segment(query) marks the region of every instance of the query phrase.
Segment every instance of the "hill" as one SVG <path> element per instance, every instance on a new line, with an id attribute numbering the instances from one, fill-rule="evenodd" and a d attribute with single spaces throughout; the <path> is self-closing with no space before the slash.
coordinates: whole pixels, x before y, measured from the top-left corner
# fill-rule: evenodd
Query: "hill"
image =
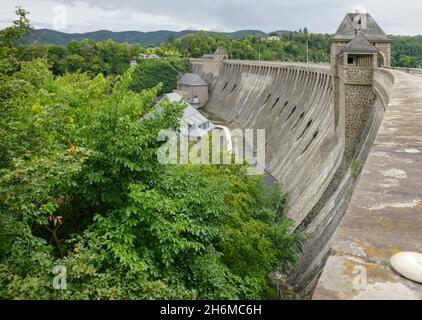
<path id="1" fill-rule="evenodd" d="M 168 40 L 169 36 L 172 35 L 176 38 L 182 37 L 188 34 L 192 34 L 198 32 L 195 30 L 185 30 L 176 32 L 174 31 L 165 30 L 146 32 L 132 31 L 116 32 L 105 30 L 101 30 L 93 32 L 81 33 L 66 33 L 48 29 L 33 29 L 31 35 L 25 37 L 24 43 L 34 43 L 46 44 L 65 45 L 72 40 L 76 40 L 91 39 L 97 41 L 111 39 L 117 42 L 140 43 L 142 46 L 157 45 Z M 264 32 L 256 30 L 241 30 L 230 33 L 224 33 L 210 32 L 217 34 L 224 34 L 229 35 L 235 39 L 240 39 L 242 36 L 255 34 L 266 35 Z"/>

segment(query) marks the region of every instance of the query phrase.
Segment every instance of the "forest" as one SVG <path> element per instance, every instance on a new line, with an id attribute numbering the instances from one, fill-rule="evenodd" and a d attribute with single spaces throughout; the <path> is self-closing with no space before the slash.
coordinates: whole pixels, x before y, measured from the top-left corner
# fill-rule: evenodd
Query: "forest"
<path id="1" fill-rule="evenodd" d="M 210 53 L 220 46 L 228 52 L 230 59 L 241 59 L 254 60 L 306 62 L 309 54 L 309 61 L 315 63 L 329 63 L 330 55 L 330 40 L 332 36 L 328 34 L 313 34 L 308 32 L 307 28 L 298 32 L 290 32 L 286 31 L 269 33 L 269 36 L 276 36 L 280 40 L 271 40 L 260 35 L 249 35 L 245 36 L 240 39 L 233 39 L 231 36 L 211 34 L 206 32 L 198 32 L 194 34 L 190 34 L 162 45 L 162 48 L 172 49 L 179 52 L 181 56 L 188 57 L 199 57 L 206 53 Z M 388 37 L 392 40 L 392 67 L 422 68 L 422 36 L 400 36 L 392 35 Z"/>
<path id="2" fill-rule="evenodd" d="M 116 74 L 121 73 L 129 67 L 128 58 L 133 57 L 138 57 L 140 53 L 157 54 L 161 57 L 178 58 L 200 57 L 205 54 L 214 52 L 218 47 L 224 48 L 232 59 L 262 60 L 273 61 L 297 61 L 306 62 L 309 54 L 309 61 L 316 63 L 329 63 L 330 39 L 332 35 L 310 33 L 307 28 L 296 32 L 284 31 L 268 33 L 269 38 L 264 33 L 251 31 L 242 35 L 223 34 L 201 31 L 187 34 L 177 38 L 173 34 L 169 35 L 167 40 L 158 45 L 150 45 L 143 47 L 138 43 L 116 42 L 110 39 L 99 41 L 88 39 L 76 41 L 72 40 L 65 45 L 41 44 L 34 38 L 24 45 L 17 46 L 23 59 L 31 59 L 35 57 L 46 57 L 52 62 L 54 74 L 61 74 L 65 71 L 73 72 L 79 69 L 83 71 L 101 72 L 105 74 Z M 389 35 L 392 42 L 392 67 L 399 67 L 422 68 L 422 36 L 409 36 Z M 270 38 L 277 37 L 275 41 Z"/>
<path id="3" fill-rule="evenodd" d="M 185 60 L 152 60 L 131 68 L 126 59 L 138 52 L 139 47 L 107 41 L 98 43 L 87 41 L 71 43 L 65 48 L 50 46 L 21 46 L 18 42 L 30 29 L 26 10 L 19 8 L 13 25 L 0 30 L 0 197 L 0 299 L 274 299 L 279 298 L 268 277 L 273 270 L 285 274 L 299 257 L 304 236 L 291 232 L 291 222 L 282 215 L 288 205 L 280 184 L 265 185 L 262 176 L 248 176 L 244 165 L 162 165 L 157 160 L 157 151 L 163 142 L 156 141 L 160 129 L 176 129 L 185 106 L 165 100 L 156 105 L 156 96 L 170 89 L 173 81 L 185 66 Z M 53 285 L 58 270 L 65 270 L 65 282 L 58 288 Z M 152 77 L 161 67 L 167 68 L 163 73 L 169 83 Z M 146 117 L 159 107 L 161 111 Z"/>

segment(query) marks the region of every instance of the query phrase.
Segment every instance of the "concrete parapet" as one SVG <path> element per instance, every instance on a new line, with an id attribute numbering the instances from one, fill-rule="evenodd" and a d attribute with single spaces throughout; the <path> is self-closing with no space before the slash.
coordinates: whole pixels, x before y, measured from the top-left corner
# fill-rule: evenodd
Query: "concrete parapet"
<path id="1" fill-rule="evenodd" d="M 414 75 L 422 75 L 422 69 L 420 68 L 389 68 L 392 70 L 396 70 L 408 73 Z"/>

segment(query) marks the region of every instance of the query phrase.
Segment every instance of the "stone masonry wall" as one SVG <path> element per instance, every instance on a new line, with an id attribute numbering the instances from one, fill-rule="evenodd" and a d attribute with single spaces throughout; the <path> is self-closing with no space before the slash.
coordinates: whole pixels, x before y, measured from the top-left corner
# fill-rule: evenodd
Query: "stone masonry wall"
<path id="1" fill-rule="evenodd" d="M 361 85 L 345 85 L 344 89 L 345 91 L 345 137 L 346 141 L 345 152 L 345 158 L 352 159 L 356 151 L 356 149 L 361 140 L 372 108 L 374 103 L 375 97 L 371 86 Z"/>
<path id="2" fill-rule="evenodd" d="M 361 84 L 368 85 L 368 86 L 372 85 L 373 77 L 373 72 L 372 68 L 358 67 L 353 66 L 355 67 L 340 66 L 339 69 L 339 74 L 342 79 L 345 83 L 354 84 Z"/>
<path id="3" fill-rule="evenodd" d="M 376 43 L 375 46 L 379 49 L 381 53 L 384 58 L 384 67 L 390 67 L 391 65 L 391 44 L 389 43 Z"/>

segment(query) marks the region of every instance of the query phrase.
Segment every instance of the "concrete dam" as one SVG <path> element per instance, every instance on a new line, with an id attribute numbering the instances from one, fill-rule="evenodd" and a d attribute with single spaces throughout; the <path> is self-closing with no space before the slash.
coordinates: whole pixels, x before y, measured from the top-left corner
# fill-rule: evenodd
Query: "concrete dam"
<path id="1" fill-rule="evenodd" d="M 344 147 L 344 139 L 340 139 L 336 132 L 334 124 L 334 109 L 332 105 L 332 81 L 329 67 L 312 68 L 309 72 L 306 66 L 284 64 L 231 61 L 224 62 L 217 74 L 207 72 L 206 61 L 191 61 L 193 71 L 211 82 L 210 98 L 205 109 L 230 123 L 237 128 L 266 129 L 266 162 L 267 170 L 286 187 L 285 191 L 291 195 L 290 200 L 289 216 L 295 221 L 297 227 L 305 218 L 329 184 L 341 160 Z"/>
<path id="2" fill-rule="evenodd" d="M 354 191 L 359 184 L 360 173 L 366 170 L 365 164 L 372 150 L 386 112 L 391 106 L 391 100 L 402 85 L 399 80 L 416 78 L 422 79 L 417 70 L 392 70 L 389 66 L 390 47 L 388 39 L 369 14 L 364 17 L 364 24 L 360 23 L 360 30 L 353 24 L 358 14 L 348 14 L 333 39 L 331 50 L 331 64 L 317 64 L 229 60 L 219 55 L 190 60 L 191 71 L 206 81 L 209 87 L 209 98 L 204 108 L 206 112 L 215 115 L 236 128 L 266 130 L 266 170 L 282 184 L 288 200 L 287 217 L 294 221 L 295 229 L 308 235 L 302 257 L 291 273 L 282 281 L 275 276 L 273 281 L 309 299 L 316 290 L 318 299 L 337 296 L 333 292 L 344 290 L 344 283 L 337 288 L 330 287 L 330 296 L 319 281 L 327 260 L 334 254 L 331 247 L 336 246 L 336 234 L 343 229 L 342 222 L 344 216 L 353 215 L 349 207 Z M 419 249 L 422 243 L 420 236 L 413 244 L 402 249 Z M 338 279 L 343 277 L 341 264 L 338 272 L 327 276 Z M 412 290 L 422 294 L 422 286 L 408 284 Z M 384 265 L 389 256 L 385 255 L 380 263 Z M 362 198 L 353 201 L 360 202 Z"/>

